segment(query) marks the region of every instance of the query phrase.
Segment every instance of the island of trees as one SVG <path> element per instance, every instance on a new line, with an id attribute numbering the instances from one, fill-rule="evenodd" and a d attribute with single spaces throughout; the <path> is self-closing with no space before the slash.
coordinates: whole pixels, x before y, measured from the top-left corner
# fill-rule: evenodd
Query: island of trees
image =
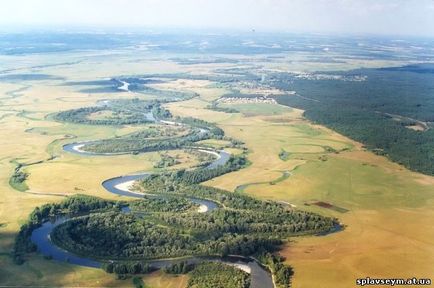
<path id="1" fill-rule="evenodd" d="M 125 100 L 110 100 L 98 106 L 86 107 L 68 110 L 57 113 L 52 116 L 57 121 L 91 125 L 117 125 L 140 124 L 153 123 L 153 119 L 148 116 L 152 113 L 154 117 L 158 117 L 162 119 L 172 117 L 169 111 L 161 107 L 161 102 L 157 101 L 147 101 L 136 99 L 127 99 Z M 104 116 L 96 119 L 91 116 L 98 113 Z M 106 112 L 105 116 L 102 112 Z"/>
<path id="2" fill-rule="evenodd" d="M 111 201 L 89 196 L 81 195 L 72 196 L 59 203 L 47 204 L 35 209 L 17 236 L 14 251 L 14 258 L 17 264 L 21 264 L 28 253 L 34 252 L 36 248 L 30 239 L 33 230 L 41 226 L 43 222 L 60 215 L 69 215 L 69 220 L 55 228 L 51 235 L 52 241 L 59 246 L 78 255 L 98 259 L 104 263 L 103 268 L 110 273 L 125 274 L 145 273 L 154 269 L 147 261 L 154 259 L 170 258 L 184 256 L 221 256 L 232 255 L 257 256 L 275 275 L 283 283 L 281 287 L 289 287 L 292 270 L 272 254 L 289 236 L 320 233 L 332 230 L 338 224 L 336 219 L 325 217 L 312 213 L 295 210 L 278 203 L 259 200 L 242 194 L 238 194 L 195 184 L 189 184 L 181 180 L 176 182 L 175 187 L 171 192 L 161 189 L 153 191 L 160 196 L 148 197 L 134 201 Z M 220 208 L 208 213 L 196 213 L 196 205 L 188 201 L 188 197 L 201 197 L 219 202 Z M 129 212 L 125 212 L 122 207 L 130 207 Z M 155 182 L 155 178 L 144 182 Z M 158 183 L 153 183 L 152 187 L 158 187 Z"/>

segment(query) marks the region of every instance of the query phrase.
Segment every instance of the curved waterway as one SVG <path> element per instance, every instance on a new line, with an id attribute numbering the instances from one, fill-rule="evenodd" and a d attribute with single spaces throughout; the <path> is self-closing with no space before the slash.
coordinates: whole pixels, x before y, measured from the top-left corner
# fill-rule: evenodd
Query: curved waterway
<path id="1" fill-rule="evenodd" d="M 251 276 L 251 288 L 270 288 L 274 287 L 271 275 L 254 259 L 247 257 L 232 256 L 223 258 L 219 257 L 190 257 L 179 259 L 164 260 L 166 259 L 146 261 L 154 268 L 163 268 L 181 261 L 185 261 L 189 263 L 199 263 L 205 261 L 210 261 L 219 262 L 236 267 L 250 274 Z M 102 262 L 95 259 L 86 258 L 74 254 L 55 245 L 50 239 L 50 235 L 55 227 L 71 219 L 65 215 L 52 221 L 46 221 L 43 225 L 32 232 L 31 241 L 36 244 L 40 253 L 57 261 L 62 261 L 77 265 L 97 268 L 101 267 Z M 103 181 L 102 185 L 108 192 L 127 197 L 142 198 L 144 194 L 132 191 L 130 187 L 136 181 L 142 179 L 152 173 L 147 172 L 141 174 L 120 176 Z M 207 150 L 203 148 L 195 148 L 202 152 L 214 154 L 217 158 L 205 168 L 212 169 L 225 164 L 230 158 L 230 153 L 222 150 L 220 151 Z M 112 154 L 102 154 L 89 152 L 79 149 L 88 142 L 66 144 L 62 147 L 66 151 L 84 156 L 107 155 L 114 155 Z M 198 212 L 203 213 L 212 211 L 218 207 L 217 203 L 208 200 L 189 197 L 190 201 L 199 205 L 200 207 Z M 149 194 L 149 196 L 156 197 L 164 197 L 164 196 Z M 122 212 L 129 213 L 128 209 L 123 209 Z"/>
<path id="2" fill-rule="evenodd" d="M 246 272 L 251 275 L 251 288 L 273 288 L 274 286 L 271 276 L 264 268 L 253 259 L 248 257 L 231 256 L 226 258 L 216 257 L 191 257 L 176 259 L 166 259 L 146 261 L 152 268 L 160 269 L 182 261 L 193 264 L 197 264 L 206 261 L 218 262 L 233 266 Z M 36 244 L 38 248 L 38 250 L 42 255 L 49 256 L 54 260 L 87 267 L 100 268 L 103 262 L 97 260 L 78 256 L 53 244 L 50 238 L 50 234 L 54 228 L 69 220 L 69 217 L 63 216 L 65 217 L 60 217 L 55 220 L 43 223 L 42 226 L 34 230 L 31 236 L 32 242 Z"/>
<path id="3" fill-rule="evenodd" d="M 82 156 L 111 156 L 131 154 L 131 151 L 127 152 L 104 153 L 100 152 L 92 152 L 81 149 L 86 145 L 91 144 L 99 142 L 99 140 L 94 140 L 92 141 L 75 142 L 63 145 L 62 148 L 64 151 Z M 191 147 L 192 149 L 196 149 L 203 152 L 215 155 L 218 158 L 210 164 L 210 168 L 214 168 L 227 162 L 230 158 L 230 154 L 222 150 L 218 152 L 213 151 L 206 148 L 195 147 Z M 206 129 L 201 129 L 200 133 L 206 133 Z M 153 152 L 156 150 L 150 150 L 146 152 Z"/>
<path id="4" fill-rule="evenodd" d="M 99 153 L 86 151 L 81 148 L 88 144 L 99 142 L 96 140 L 94 141 L 76 142 L 63 145 L 63 150 L 70 153 L 77 154 L 83 156 L 111 156 L 127 154 L 131 154 L 131 152 L 108 153 Z"/>
<path id="5" fill-rule="evenodd" d="M 102 185 L 108 192 L 122 196 L 132 197 L 137 198 L 143 198 L 144 194 L 131 191 L 130 187 L 135 181 L 140 180 L 151 174 L 150 172 L 141 174 L 121 176 L 109 179 L 104 181 Z M 215 202 L 208 200 L 191 197 L 188 197 L 189 200 L 194 203 L 199 205 L 199 212 L 209 212 L 219 207 Z M 165 196 L 154 194 L 145 194 L 153 197 L 165 197 Z"/>

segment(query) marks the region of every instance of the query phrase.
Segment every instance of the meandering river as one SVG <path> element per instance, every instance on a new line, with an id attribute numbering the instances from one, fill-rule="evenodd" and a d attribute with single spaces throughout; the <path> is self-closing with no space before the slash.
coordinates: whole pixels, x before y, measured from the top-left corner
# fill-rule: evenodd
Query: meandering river
<path id="1" fill-rule="evenodd" d="M 31 236 L 31 241 L 36 244 L 40 253 L 46 256 L 50 256 L 53 260 L 66 262 L 77 265 L 96 268 L 101 267 L 102 263 L 100 261 L 76 255 L 57 246 L 51 241 L 50 235 L 54 228 L 71 219 L 67 216 L 62 216 L 52 221 L 48 221 L 42 224 L 42 226 L 34 230 Z M 270 273 L 252 258 L 236 256 L 226 257 L 227 258 L 213 257 L 191 257 L 179 259 L 161 260 L 146 261 L 153 267 L 158 268 L 163 268 L 181 261 L 186 261 L 190 263 L 199 263 L 205 261 L 212 261 L 219 262 L 234 266 L 247 272 L 251 275 L 251 288 L 273 288 L 274 286 Z M 131 190 L 130 188 L 134 181 L 142 179 L 152 173 L 147 172 L 141 174 L 121 176 L 109 179 L 103 182 L 102 185 L 108 192 L 127 197 L 142 198 L 143 194 Z M 218 151 L 206 150 L 203 148 L 196 148 L 200 151 L 213 154 L 218 157 L 205 168 L 212 169 L 225 164 L 230 159 L 230 154 L 224 150 Z M 66 144 L 63 147 L 64 151 L 77 154 L 84 156 L 112 155 L 114 154 L 102 154 L 89 152 L 79 149 L 88 142 Z M 198 212 L 205 213 L 218 208 L 217 203 L 209 200 L 188 197 L 190 200 L 200 206 Z M 155 197 L 161 197 L 163 196 L 149 194 Z M 122 211 L 128 213 L 127 208 Z"/>

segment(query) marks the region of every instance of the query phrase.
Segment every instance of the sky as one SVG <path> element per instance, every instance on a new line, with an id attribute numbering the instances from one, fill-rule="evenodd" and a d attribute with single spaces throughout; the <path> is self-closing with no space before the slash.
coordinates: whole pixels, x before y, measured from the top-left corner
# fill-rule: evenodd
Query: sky
<path id="1" fill-rule="evenodd" d="M 292 32 L 309 32 L 351 34 L 379 34 L 425 36 L 434 36 L 434 0 L 3 0 L 0 9 L 0 28 L 11 27 L 19 28 L 41 26 L 53 27 L 66 26 L 178 28 L 241 30 Z"/>

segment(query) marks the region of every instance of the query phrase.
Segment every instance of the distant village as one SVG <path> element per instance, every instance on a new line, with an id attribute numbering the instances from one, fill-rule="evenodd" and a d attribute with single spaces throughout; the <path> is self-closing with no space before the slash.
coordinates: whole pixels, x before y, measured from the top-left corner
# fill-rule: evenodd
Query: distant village
<path id="1" fill-rule="evenodd" d="M 246 97 L 242 98 L 236 97 L 224 97 L 217 100 L 217 101 L 221 103 L 232 104 L 237 104 L 256 103 L 260 103 L 277 104 L 276 100 L 272 98 L 269 98 L 265 96 L 259 96 L 257 97 Z"/>

